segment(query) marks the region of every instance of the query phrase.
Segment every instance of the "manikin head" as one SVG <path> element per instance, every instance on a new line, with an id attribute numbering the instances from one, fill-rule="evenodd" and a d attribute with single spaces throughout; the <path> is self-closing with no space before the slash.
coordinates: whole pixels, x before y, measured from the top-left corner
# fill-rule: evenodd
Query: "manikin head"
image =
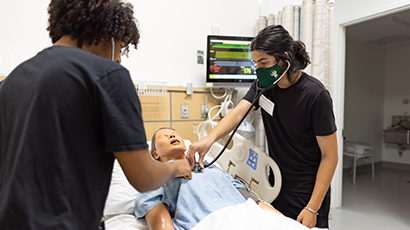
<path id="1" fill-rule="evenodd" d="M 185 155 L 186 147 L 183 139 L 174 129 L 170 128 L 159 128 L 154 134 L 152 138 L 151 145 L 151 153 L 154 159 L 158 160 L 162 162 L 166 162 L 172 160 L 182 159 L 186 159 Z"/>

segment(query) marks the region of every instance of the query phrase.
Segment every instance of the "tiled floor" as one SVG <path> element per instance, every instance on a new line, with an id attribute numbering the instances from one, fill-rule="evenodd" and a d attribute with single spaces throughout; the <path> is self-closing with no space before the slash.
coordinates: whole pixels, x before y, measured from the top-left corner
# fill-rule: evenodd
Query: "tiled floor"
<path id="1" fill-rule="evenodd" d="M 331 230 L 410 230 L 410 171 L 385 168 L 376 170 L 375 181 L 371 177 L 371 172 L 358 174 L 356 178 L 356 185 L 353 185 L 351 176 L 345 175 L 343 179 L 343 186 L 342 207 L 332 209 L 332 219 L 329 224 Z"/>

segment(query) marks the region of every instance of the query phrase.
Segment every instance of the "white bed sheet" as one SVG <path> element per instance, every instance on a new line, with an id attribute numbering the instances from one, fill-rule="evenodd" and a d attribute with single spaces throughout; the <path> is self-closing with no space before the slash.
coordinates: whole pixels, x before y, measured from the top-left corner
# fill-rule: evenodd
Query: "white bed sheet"
<path id="1" fill-rule="evenodd" d="M 264 230 L 268 229 L 273 230 L 307 230 L 310 229 L 290 218 L 282 216 L 276 213 L 264 210 L 258 207 L 252 199 L 251 199 L 244 203 L 236 206 L 229 206 L 214 212 L 208 216 L 195 226 L 192 230 L 218 230 L 222 229 L 227 230 L 246 230 L 250 229 L 257 230 Z M 105 224 L 106 230 L 149 230 L 146 221 L 142 219 L 137 219 L 133 214 L 120 214 L 106 220 Z M 319 228 L 311 228 L 318 230 L 324 230 Z"/>
<path id="2" fill-rule="evenodd" d="M 138 219 L 132 214 L 120 214 L 110 218 L 105 221 L 105 229 L 108 230 L 149 230 L 149 229 L 145 220 L 146 219 Z"/>
<path id="3" fill-rule="evenodd" d="M 310 229 L 292 219 L 273 212 L 264 210 L 257 206 L 255 202 L 251 199 L 248 199 L 245 203 L 234 206 L 226 207 L 210 214 L 195 226 L 192 230 L 242 230 L 240 229 L 246 230 L 250 229 L 259 230 L 308 230 Z M 319 230 L 319 228 L 311 228 L 315 229 Z"/>

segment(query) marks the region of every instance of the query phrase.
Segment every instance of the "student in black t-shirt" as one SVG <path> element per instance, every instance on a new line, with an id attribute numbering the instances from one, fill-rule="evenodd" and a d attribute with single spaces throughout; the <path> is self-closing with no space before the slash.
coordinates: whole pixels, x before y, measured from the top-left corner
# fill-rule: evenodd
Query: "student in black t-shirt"
<path id="1" fill-rule="evenodd" d="M 41 51 L 35 56 L 16 67 L 0 85 L 0 228 L 4 230 L 59 229 L 98 229 L 110 183 L 114 159 L 117 158 L 129 181 L 138 191 L 143 192 L 160 188 L 170 177 L 180 177 L 191 178 L 191 169 L 188 163 L 183 160 L 164 163 L 153 160 L 148 150 L 142 118 L 140 103 L 128 71 L 119 64 L 121 51 L 127 54 L 130 44 L 136 48 L 139 41 L 139 33 L 131 4 L 115 0 L 52 0 L 48 7 L 49 19 L 48 29 L 53 45 Z"/>
<path id="2" fill-rule="evenodd" d="M 338 160 L 337 149 L 336 128 L 332 102 L 330 95 L 321 82 L 301 71 L 311 62 L 302 42 L 293 40 L 287 31 L 280 25 L 273 25 L 261 30 L 252 42 L 251 47 L 252 56 L 257 66 L 257 78 L 241 101 L 227 116 L 223 118 L 211 133 L 201 141 L 190 145 L 187 156 L 192 167 L 195 153 L 199 153 L 199 164 L 203 167 L 203 158 L 213 143 L 226 135 L 234 129 L 258 95 L 262 90 L 267 89 L 251 110 L 262 108 L 262 116 L 268 144 L 269 154 L 276 162 L 281 170 L 282 178 L 282 186 L 281 191 L 277 198 L 273 201 L 272 205 L 285 215 L 294 219 L 309 227 L 315 227 L 328 228 L 328 217 L 330 206 L 330 185 Z"/>

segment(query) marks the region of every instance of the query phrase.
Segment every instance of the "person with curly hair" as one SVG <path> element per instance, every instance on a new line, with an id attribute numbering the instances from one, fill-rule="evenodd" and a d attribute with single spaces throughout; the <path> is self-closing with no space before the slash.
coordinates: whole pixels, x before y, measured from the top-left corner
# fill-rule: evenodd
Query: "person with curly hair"
<path id="1" fill-rule="evenodd" d="M 2 83 L 0 87 L 0 225 L 2 230 L 61 229 L 98 229 L 99 227 L 110 183 L 114 160 L 118 160 L 129 181 L 138 191 L 143 192 L 154 190 L 162 186 L 171 177 L 191 178 L 191 169 L 188 163 L 182 159 L 164 163 L 153 160 L 149 153 L 142 118 L 140 103 L 128 70 L 119 64 L 121 60 L 121 54 L 128 54 L 130 44 L 136 48 L 140 37 L 132 5 L 118 0 L 51 0 L 48 8 L 49 18 L 48 30 L 53 46 L 44 49 L 35 56 L 17 66 Z"/>
<path id="2" fill-rule="evenodd" d="M 218 124 L 209 135 L 200 141 L 190 145 L 187 155 L 192 167 L 194 166 L 194 156 L 197 151 L 200 155 L 198 164 L 204 167 L 203 158 L 213 143 L 228 134 L 239 123 L 246 112 L 261 108 L 261 112 L 268 145 L 268 153 L 279 166 L 282 177 L 282 187 L 278 196 L 271 204 L 286 216 L 294 219 L 310 228 L 315 227 L 328 228 L 328 219 L 330 207 L 330 185 L 338 160 L 336 132 L 336 127 L 331 96 L 320 81 L 302 71 L 311 62 L 304 44 L 300 41 L 295 41 L 282 25 L 272 25 L 261 30 L 251 43 L 251 50 L 253 59 L 256 64 L 256 72 L 257 78 L 239 104 L 225 117 Z M 271 173 L 270 181 L 274 179 Z M 260 98 L 256 96 L 262 94 Z"/>

